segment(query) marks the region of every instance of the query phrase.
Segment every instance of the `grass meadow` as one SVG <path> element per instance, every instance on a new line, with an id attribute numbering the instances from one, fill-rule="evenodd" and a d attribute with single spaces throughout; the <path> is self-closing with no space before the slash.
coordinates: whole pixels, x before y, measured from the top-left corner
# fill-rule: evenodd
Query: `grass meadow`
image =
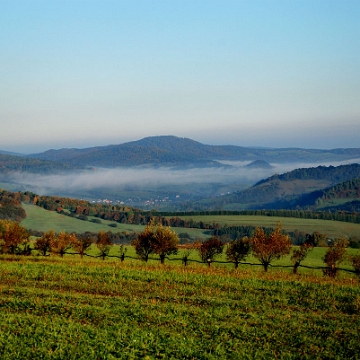
<path id="1" fill-rule="evenodd" d="M 275 359 L 358 359 L 360 352 L 360 315 L 360 288 L 358 280 L 349 276 L 333 279 L 300 271 L 300 275 L 293 275 L 287 270 L 271 268 L 267 274 L 258 269 L 241 266 L 238 270 L 219 265 L 208 268 L 205 264 L 191 263 L 185 267 L 179 262 L 166 262 L 164 266 L 154 261 L 147 263 L 136 260 L 127 259 L 123 262 L 110 259 L 103 260 L 67 255 L 63 259 L 56 256 L 44 257 L 16 257 L 3 255 L 0 259 L 0 359 Z"/>
<path id="2" fill-rule="evenodd" d="M 326 234 L 328 237 L 333 238 L 345 236 L 360 236 L 360 224 L 349 223 L 337 221 L 312 219 L 261 216 L 241 215 L 201 215 L 197 216 L 179 216 L 182 218 L 190 218 L 196 221 L 202 221 L 206 223 L 218 223 L 221 225 L 238 226 L 243 225 L 270 227 L 276 227 L 277 223 L 281 223 L 284 230 L 289 231 L 299 230 L 308 233 L 312 233 L 315 231 Z M 117 231 L 130 232 L 140 232 L 144 230 L 144 225 L 137 225 L 117 223 L 115 228 L 108 226 L 115 223 L 113 221 L 101 220 L 101 224 L 84 221 L 54 212 L 46 210 L 37 206 L 27 204 L 23 204 L 27 217 L 20 224 L 29 229 L 35 229 L 41 231 L 47 231 L 52 228 L 55 232 L 64 231 L 81 233 L 87 231 L 98 232 L 101 230 L 117 232 Z M 206 238 L 211 235 L 209 231 L 200 229 L 182 228 L 174 228 L 172 229 L 178 233 L 187 232 L 192 238 Z"/>

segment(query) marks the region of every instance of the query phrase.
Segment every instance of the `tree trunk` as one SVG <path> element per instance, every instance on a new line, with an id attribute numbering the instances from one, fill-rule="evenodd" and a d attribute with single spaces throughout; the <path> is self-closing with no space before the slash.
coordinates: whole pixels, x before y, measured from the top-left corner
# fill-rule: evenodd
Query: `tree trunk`
<path id="1" fill-rule="evenodd" d="M 295 263 L 293 267 L 293 274 L 297 274 L 298 266 L 299 268 L 300 263 Z"/>
<path id="2" fill-rule="evenodd" d="M 165 258 L 165 254 L 160 254 L 160 258 L 161 264 L 164 264 Z"/>

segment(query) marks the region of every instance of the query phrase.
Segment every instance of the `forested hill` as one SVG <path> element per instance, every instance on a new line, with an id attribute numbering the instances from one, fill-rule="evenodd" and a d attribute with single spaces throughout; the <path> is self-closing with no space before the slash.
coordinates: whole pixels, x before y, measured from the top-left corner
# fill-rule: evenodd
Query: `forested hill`
<path id="1" fill-rule="evenodd" d="M 360 173 L 360 164 L 355 164 L 335 166 L 320 166 L 316 167 L 295 169 L 295 170 L 282 174 L 276 174 L 266 179 L 259 181 L 255 186 L 270 182 L 276 180 L 286 181 L 299 180 L 321 180 L 325 179 L 333 184 L 335 184 L 359 177 Z"/>
<path id="2" fill-rule="evenodd" d="M 322 197 L 326 192 L 332 190 L 323 190 L 338 184 L 352 180 L 354 184 L 357 184 L 360 173 L 360 164 L 352 164 L 350 165 L 342 165 L 337 167 L 331 166 L 327 167 L 321 166 L 314 168 L 307 168 L 299 169 L 280 175 L 275 175 L 259 182 L 252 187 L 248 189 L 221 197 L 213 200 L 210 206 L 213 208 L 219 207 L 226 208 L 230 208 L 235 210 L 248 208 L 255 209 L 283 209 L 314 205 L 317 199 Z M 339 190 L 343 185 L 339 185 Z"/>
<path id="3" fill-rule="evenodd" d="M 52 161 L 26 157 L 22 156 L 18 156 L 5 154 L 0 154 L 0 173 L 5 174 L 9 172 L 16 171 L 39 173 L 45 174 L 46 173 L 53 173 L 59 171 L 66 171 L 78 169 L 83 168 L 79 166 L 70 165 L 62 162 Z"/>
<path id="4" fill-rule="evenodd" d="M 156 136 L 122 144 L 80 149 L 71 149 L 49 150 L 43 153 L 30 155 L 34 158 L 55 161 L 62 161 L 74 165 L 108 167 L 145 165 L 143 164 L 164 165 L 194 164 L 198 166 L 214 166 L 219 165 L 216 161 L 227 160 L 250 161 L 260 160 L 270 162 L 303 162 L 336 161 L 360 158 L 360 148 L 348 149 L 319 150 L 313 149 L 297 149 L 293 148 L 279 149 L 250 148 L 226 145 L 222 146 L 205 145 L 190 139 L 171 136 Z"/>
<path id="5" fill-rule="evenodd" d="M 348 181 L 342 182 L 334 186 L 332 186 L 323 190 L 318 190 L 301 196 L 293 202 L 292 206 L 304 208 L 305 207 L 314 209 L 333 210 L 341 210 L 355 212 L 359 211 L 360 193 L 360 178 L 356 178 Z M 339 202 L 339 204 L 335 203 Z"/>

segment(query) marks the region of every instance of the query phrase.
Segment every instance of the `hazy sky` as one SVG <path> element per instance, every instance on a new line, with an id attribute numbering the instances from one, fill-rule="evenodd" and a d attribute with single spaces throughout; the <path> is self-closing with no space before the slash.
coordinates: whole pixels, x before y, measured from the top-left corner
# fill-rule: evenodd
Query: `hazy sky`
<path id="1" fill-rule="evenodd" d="M 245 146 L 300 147 L 315 148 L 360 147 L 360 1 L 303 0 L 263 1 L 129 0 L 125 1 L 57 0 L 0 0 L 0 150 L 35 152 L 51 148 L 96 146 L 121 143 L 155 135 L 173 135 L 190 138 L 208 144 L 232 144 Z"/>

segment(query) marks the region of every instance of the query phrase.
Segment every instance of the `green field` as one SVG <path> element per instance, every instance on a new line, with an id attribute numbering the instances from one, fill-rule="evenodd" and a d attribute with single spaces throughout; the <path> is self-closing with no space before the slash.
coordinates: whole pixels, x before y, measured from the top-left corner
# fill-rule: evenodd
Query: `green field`
<path id="1" fill-rule="evenodd" d="M 360 224 L 349 223 L 329 220 L 310 219 L 292 218 L 288 217 L 266 216 L 244 215 L 199 215 L 197 216 L 179 216 L 183 219 L 192 219 L 196 221 L 202 221 L 205 223 L 211 223 L 215 222 L 221 225 L 236 226 L 245 225 L 251 225 L 257 227 L 276 227 L 277 223 L 281 223 L 284 230 L 289 231 L 299 230 L 308 233 L 312 233 L 316 231 L 323 233 L 332 238 L 344 236 L 350 237 L 351 236 L 360 236 Z"/>
<path id="2" fill-rule="evenodd" d="M 360 352 L 360 316 L 360 287 L 357 280 L 346 278 L 335 280 L 321 276 L 303 275 L 294 276 L 286 272 L 273 269 L 267 273 L 243 269 L 237 271 L 219 267 L 209 268 L 203 265 L 193 264 L 185 268 L 180 265 L 164 265 L 146 264 L 136 260 L 124 262 L 73 257 L 68 255 L 63 259 L 56 257 L 18 257 L 2 256 L 0 263 L 0 345 L 1 359 L 208 359 L 357 359 Z"/>

